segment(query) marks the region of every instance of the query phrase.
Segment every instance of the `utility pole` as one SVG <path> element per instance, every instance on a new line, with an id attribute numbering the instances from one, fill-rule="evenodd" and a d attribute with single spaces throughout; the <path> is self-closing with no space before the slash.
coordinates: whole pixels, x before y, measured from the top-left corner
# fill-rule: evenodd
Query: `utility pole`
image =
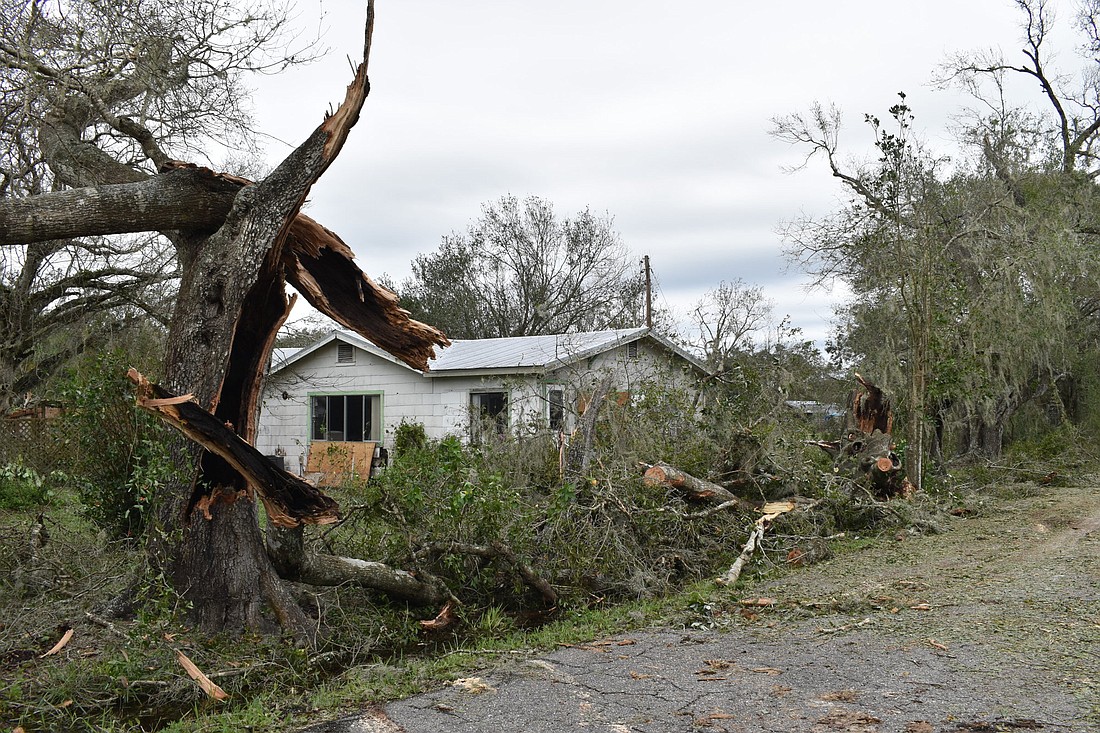
<path id="1" fill-rule="evenodd" d="M 645 281 L 645 318 L 646 328 L 653 329 L 652 306 L 652 290 L 650 260 L 648 253 L 644 257 L 643 261 Z"/>

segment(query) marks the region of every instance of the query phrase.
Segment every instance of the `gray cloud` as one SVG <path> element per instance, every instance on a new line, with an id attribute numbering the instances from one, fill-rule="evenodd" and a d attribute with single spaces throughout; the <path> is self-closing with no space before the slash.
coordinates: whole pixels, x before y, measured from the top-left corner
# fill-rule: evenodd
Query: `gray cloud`
<path id="1" fill-rule="evenodd" d="M 422 0 L 415 3 L 379 3 L 371 65 L 372 91 L 362 118 L 340 157 L 312 193 L 309 212 L 353 245 L 367 270 L 403 278 L 414 255 L 435 249 L 444 233 L 465 229 L 485 203 L 506 194 L 543 196 L 565 215 L 586 207 L 610 213 L 632 252 L 651 255 L 666 297 L 682 310 L 723 278 L 757 283 L 807 332 L 824 333 L 832 295 L 802 291 L 803 275 L 787 272 L 776 227 L 803 212 L 820 215 L 837 207 L 842 192 L 819 163 L 792 177 L 781 170 L 800 162 L 802 153 L 767 136 L 771 117 L 805 109 L 815 100 L 834 101 L 847 113 L 846 142 L 854 153 L 866 155 L 870 140 L 861 121 L 863 112 L 883 111 L 905 90 L 921 124 L 930 126 L 936 143 L 961 98 L 926 86 L 934 68 L 950 51 L 999 44 L 1016 48 L 1013 8 L 999 0 L 898 4 L 864 0 L 828 3 L 812 0 L 749 4 L 717 0 L 689 0 L 671 5 L 650 0 L 563 0 L 553 3 Z M 333 55 L 321 63 L 261 82 L 257 95 L 257 123 L 280 140 L 302 141 L 350 78 L 345 56 L 356 56 L 361 45 L 362 3 L 329 0 L 324 5 Z M 297 5 L 303 25 L 312 23 L 320 6 L 303 0 Z M 272 142 L 268 161 L 276 162 L 289 148 Z"/>

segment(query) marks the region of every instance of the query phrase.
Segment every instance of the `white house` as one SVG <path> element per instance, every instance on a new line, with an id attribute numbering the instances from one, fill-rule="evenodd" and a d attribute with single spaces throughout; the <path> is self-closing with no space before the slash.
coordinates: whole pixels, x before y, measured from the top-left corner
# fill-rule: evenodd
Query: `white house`
<path id="1" fill-rule="evenodd" d="M 351 331 L 335 331 L 306 348 L 276 350 L 265 386 L 256 447 L 265 454 L 284 456 L 287 469 L 298 472 L 334 470 L 324 457 L 339 456 L 345 470 L 365 472 L 376 446 L 391 446 L 394 429 L 404 421 L 422 423 L 429 437 L 440 438 L 449 434 L 477 440 L 479 429 L 509 429 L 527 425 L 569 432 L 593 385 L 609 377 L 620 400 L 647 383 L 684 387 L 692 385 L 707 372 L 697 359 L 646 327 L 560 335 L 453 341 L 451 346 L 439 350 L 426 373 L 413 369 Z"/>

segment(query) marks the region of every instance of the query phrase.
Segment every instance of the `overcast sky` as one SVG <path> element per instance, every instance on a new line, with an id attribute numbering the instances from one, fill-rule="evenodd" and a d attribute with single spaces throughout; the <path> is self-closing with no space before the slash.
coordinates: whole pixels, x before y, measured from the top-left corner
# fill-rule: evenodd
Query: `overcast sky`
<path id="1" fill-rule="evenodd" d="M 563 216 L 586 208 L 611 214 L 627 247 L 639 257 L 650 254 L 661 303 L 682 312 L 721 280 L 756 283 L 775 301 L 777 316 L 787 315 L 812 338 L 824 337 L 834 294 L 804 291 L 805 275 L 786 269 L 778 226 L 802 213 L 822 214 L 839 206 L 841 191 L 818 163 L 793 176 L 782 169 L 802 160 L 802 152 L 768 136 L 773 117 L 807 109 L 812 102 L 836 103 L 846 114 L 843 147 L 860 156 L 870 153 L 862 113 L 884 114 L 903 90 L 928 140 L 948 142 L 946 127 L 961 98 L 929 84 L 937 65 L 951 52 L 997 46 L 1012 54 L 1020 47 L 1016 12 L 1009 0 L 924 0 L 918 3 L 863 0 L 748 2 L 741 0 L 559 0 L 551 2 L 508 0 L 378 0 L 370 73 L 372 88 L 362 117 L 337 161 L 313 190 L 307 211 L 352 245 L 365 272 L 404 279 L 414 255 L 436 249 L 444 233 L 463 230 L 478 217 L 482 204 L 508 194 L 546 197 Z M 298 145 L 309 134 L 352 77 L 346 57 L 360 56 L 365 2 L 297 0 L 298 21 L 307 33 L 321 27 L 331 54 L 323 61 L 261 82 L 257 91 L 256 123 L 277 139 Z M 270 141 L 267 156 L 273 165 L 290 150 L 285 143 Z"/>

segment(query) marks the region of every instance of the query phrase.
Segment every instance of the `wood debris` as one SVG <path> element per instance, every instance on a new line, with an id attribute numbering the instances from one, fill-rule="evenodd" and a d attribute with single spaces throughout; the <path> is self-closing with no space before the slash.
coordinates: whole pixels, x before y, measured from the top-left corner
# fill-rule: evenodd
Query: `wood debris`
<path id="1" fill-rule="evenodd" d="M 208 696 L 216 700 L 223 701 L 229 698 L 227 693 L 215 683 L 205 674 L 181 651 L 177 649 L 176 652 L 178 662 L 190 676 Z"/>

